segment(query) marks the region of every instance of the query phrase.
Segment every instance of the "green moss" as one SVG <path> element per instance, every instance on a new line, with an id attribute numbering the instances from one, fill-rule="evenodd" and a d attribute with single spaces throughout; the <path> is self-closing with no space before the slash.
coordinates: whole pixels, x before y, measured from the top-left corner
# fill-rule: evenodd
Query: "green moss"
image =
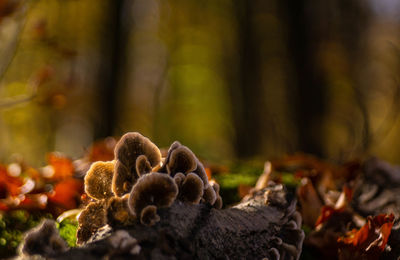
<path id="1" fill-rule="evenodd" d="M 35 213 L 30 213 L 25 210 L 17 210 L 1 214 L 0 215 L 0 259 L 11 257 L 16 254 L 16 250 L 22 239 L 25 232 L 34 227 L 40 223 L 41 219 L 46 218 L 52 218 L 51 214 L 45 214 L 37 212 Z"/>
<path id="2" fill-rule="evenodd" d="M 60 231 L 60 236 L 67 242 L 70 247 L 72 247 L 76 246 L 76 233 L 78 225 L 79 224 L 75 221 L 70 219 L 65 219 L 58 225 L 59 233 Z"/>
<path id="3" fill-rule="evenodd" d="M 278 173 L 280 174 L 282 179 L 282 183 L 286 185 L 286 186 L 293 187 L 297 187 L 300 183 L 300 179 L 296 178 L 293 173 L 283 172 L 282 173 Z"/>
<path id="4" fill-rule="evenodd" d="M 243 185 L 254 186 L 258 178 L 263 171 L 263 163 L 252 162 L 254 163 L 245 163 L 235 164 L 230 167 L 229 171 L 213 176 L 220 185 L 220 194 L 223 199 L 224 206 L 228 206 L 240 201 L 238 190 L 239 185 Z"/>

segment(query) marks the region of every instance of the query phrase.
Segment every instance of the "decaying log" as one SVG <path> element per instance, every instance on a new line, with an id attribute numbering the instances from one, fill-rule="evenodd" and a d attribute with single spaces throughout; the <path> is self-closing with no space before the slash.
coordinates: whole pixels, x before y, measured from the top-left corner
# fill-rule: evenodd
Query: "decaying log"
<path id="1" fill-rule="evenodd" d="M 206 204 L 192 204 L 176 201 L 168 208 L 161 208 L 157 210 L 161 220 L 151 227 L 139 223 L 129 226 L 111 227 L 107 226 L 97 231 L 87 243 L 80 247 L 74 248 L 51 255 L 44 255 L 55 259 L 155 259 L 275 259 L 298 259 L 300 255 L 304 236 L 301 226 L 301 215 L 296 211 L 296 201 L 288 196 L 283 186 L 271 183 L 265 188 L 256 192 L 245 201 L 231 208 L 221 210 L 213 208 Z"/>
<path id="2" fill-rule="evenodd" d="M 51 234 L 53 240 L 59 237 L 54 225 L 48 223 L 37 228 L 27 235 L 21 251 L 30 256 L 37 255 L 57 259 L 176 259 L 296 259 L 300 256 L 304 235 L 301 226 L 301 216 L 296 210 L 296 201 L 288 195 L 284 187 L 265 180 L 259 185 L 237 206 L 222 210 L 222 199 L 219 193 L 219 184 L 208 180 L 204 167 L 189 148 L 176 141 L 171 145 L 165 158 L 161 158 L 160 150 L 147 138 L 136 132 L 124 134 L 117 144 L 115 150 L 115 162 L 97 162 L 92 165 L 85 177 L 85 191 L 94 201 L 88 204 L 78 218 L 77 243 L 82 247 L 59 250 L 56 243 L 51 243 L 43 250 L 43 242 L 49 239 L 41 234 Z"/>

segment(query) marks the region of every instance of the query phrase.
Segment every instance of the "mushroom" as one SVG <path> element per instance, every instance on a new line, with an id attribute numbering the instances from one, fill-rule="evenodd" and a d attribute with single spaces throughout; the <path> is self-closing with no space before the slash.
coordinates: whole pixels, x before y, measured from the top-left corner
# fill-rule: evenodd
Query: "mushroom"
<path id="1" fill-rule="evenodd" d="M 173 176 L 178 172 L 186 173 L 186 174 L 193 171 L 197 168 L 196 158 L 194 154 L 190 149 L 185 146 L 182 145 L 171 151 L 169 161 L 166 165 L 167 173 Z"/>
<path id="2" fill-rule="evenodd" d="M 114 170 L 114 162 L 103 162 L 99 161 L 92 164 L 86 175 L 84 180 L 85 190 L 89 197 L 99 200 L 109 198 L 113 196 L 113 193 L 111 188 Z"/>
<path id="3" fill-rule="evenodd" d="M 57 229 L 54 221 L 49 219 L 45 219 L 40 225 L 26 234 L 24 240 L 22 248 L 22 253 L 30 256 L 39 254 L 48 257 L 66 251 L 68 248 L 66 241 L 61 238 Z"/>
<path id="4" fill-rule="evenodd" d="M 148 205 L 150 206 L 147 206 L 142 210 L 140 218 L 141 223 L 147 225 L 147 226 L 151 226 L 158 222 L 160 219 L 159 215 L 157 213 L 157 207 L 153 205 Z"/>
<path id="5" fill-rule="evenodd" d="M 147 173 L 151 172 L 152 168 L 150 164 L 150 163 L 145 155 L 140 155 L 136 160 L 136 174 L 137 172 L 138 176 L 141 176 Z"/>
<path id="6" fill-rule="evenodd" d="M 116 226 L 124 226 L 132 224 L 136 221 L 136 216 L 132 214 L 131 213 L 129 209 L 128 204 L 129 194 L 127 194 L 122 197 L 114 197 L 110 198 L 107 202 L 106 210 L 107 218 L 107 224 L 108 224 L 113 227 Z"/>
<path id="7" fill-rule="evenodd" d="M 149 172 L 151 167 L 155 167 L 159 165 L 161 161 L 161 154 L 157 146 L 154 144 L 147 138 L 136 132 L 131 132 L 126 134 L 120 139 L 115 148 L 115 158 L 117 161 L 115 167 L 115 174 L 114 174 L 112 190 L 117 196 L 121 196 L 129 192 L 138 178 L 146 172 Z"/>
<path id="8" fill-rule="evenodd" d="M 190 149 L 182 145 L 176 140 L 170 147 L 169 149 L 163 165 L 158 172 L 164 172 L 174 177 L 175 181 L 179 187 L 180 193 L 186 195 L 179 195 L 179 199 L 195 203 L 204 202 L 213 205 L 218 201 L 216 208 L 222 207 L 222 199 L 216 191 L 211 187 L 205 170 L 203 165 L 193 153 Z M 193 174 L 199 177 L 196 181 L 197 185 L 193 184 L 194 178 L 193 176 L 188 179 L 187 185 L 191 184 L 193 189 L 188 189 L 182 186 L 184 181 L 183 176 Z M 198 180 L 202 180 L 203 191 L 198 191 L 197 187 L 200 185 Z M 196 194 L 202 193 L 200 200 L 199 201 Z M 192 196 L 189 200 L 188 196 Z M 185 191 L 181 190 L 185 188 Z"/>
<path id="9" fill-rule="evenodd" d="M 154 205 L 156 207 L 169 207 L 173 202 L 176 198 L 178 193 L 178 188 L 173 179 L 168 175 L 162 173 L 152 172 L 152 173 L 141 176 L 133 187 L 129 197 L 128 204 L 130 211 L 138 217 L 142 218 L 141 214 L 143 209 L 150 205 Z M 141 222 L 144 224 L 149 223 L 146 218 L 146 223 Z M 153 215 L 156 220 L 157 215 Z M 148 216 L 149 212 L 145 214 Z"/>
<path id="10" fill-rule="evenodd" d="M 105 208 L 104 201 L 96 201 L 88 204 L 86 208 L 82 211 L 78 218 L 77 242 L 77 244 L 82 244 L 88 240 L 99 228 L 105 225 L 107 221 L 106 216 L 106 212 Z"/>
<path id="11" fill-rule="evenodd" d="M 176 175 L 175 173 L 174 180 L 175 182 L 179 189 L 180 189 L 180 186 L 181 188 L 183 182 L 185 179 L 185 175 L 182 173 L 177 173 Z"/>
<path id="12" fill-rule="evenodd" d="M 203 182 L 200 178 L 199 176 L 194 173 L 189 173 L 185 178 L 181 184 L 179 188 L 179 197 L 182 201 L 189 202 L 194 204 L 198 204 L 200 201 L 203 195 L 204 191 L 204 186 Z"/>

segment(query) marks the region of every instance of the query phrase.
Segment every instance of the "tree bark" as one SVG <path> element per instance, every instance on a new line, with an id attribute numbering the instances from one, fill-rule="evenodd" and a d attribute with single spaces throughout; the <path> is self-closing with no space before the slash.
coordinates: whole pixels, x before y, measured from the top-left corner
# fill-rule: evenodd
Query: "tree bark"
<path id="1" fill-rule="evenodd" d="M 54 257 L 56 259 L 111 259 L 252 259 L 298 259 L 300 255 L 305 232 L 301 231 L 301 216 L 296 210 L 296 200 L 290 198 L 282 185 L 271 184 L 266 188 L 257 192 L 241 203 L 231 208 L 220 210 L 215 209 L 205 204 L 198 204 L 194 205 L 180 202 L 176 202 L 170 207 L 157 211 L 161 219 L 156 225 L 149 227 L 141 224 L 125 227 L 111 227 L 107 226 L 93 236 L 85 246 L 71 249 Z M 140 252 L 134 255 L 127 253 L 123 254 L 114 247 L 110 241 L 118 229 L 123 229 L 128 232 L 130 236 L 136 239 L 140 248 Z"/>

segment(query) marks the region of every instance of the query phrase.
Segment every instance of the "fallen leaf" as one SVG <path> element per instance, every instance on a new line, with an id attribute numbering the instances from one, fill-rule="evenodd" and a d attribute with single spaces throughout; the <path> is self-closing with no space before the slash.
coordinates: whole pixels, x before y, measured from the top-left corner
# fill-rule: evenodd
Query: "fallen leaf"
<path id="1" fill-rule="evenodd" d="M 354 229 L 349 232 L 344 236 L 338 238 L 339 248 L 339 259 L 377 259 L 384 250 L 391 232 L 394 220 L 394 214 L 387 215 L 385 214 L 381 214 L 374 217 L 369 216 L 365 225 L 358 230 Z"/>
<path id="2" fill-rule="evenodd" d="M 55 185 L 53 191 L 49 195 L 49 201 L 58 205 L 62 207 L 67 210 L 68 209 L 72 209 L 77 207 L 81 195 L 83 191 L 83 181 L 76 179 L 70 178 L 62 181 L 56 184 Z"/>
<path id="3" fill-rule="evenodd" d="M 68 158 L 58 153 L 54 152 L 53 153 L 49 153 L 47 156 L 47 160 L 50 166 L 52 167 L 53 173 L 48 175 L 47 177 L 51 179 L 64 179 L 72 176 L 74 172 L 74 167 L 71 159 Z"/>

